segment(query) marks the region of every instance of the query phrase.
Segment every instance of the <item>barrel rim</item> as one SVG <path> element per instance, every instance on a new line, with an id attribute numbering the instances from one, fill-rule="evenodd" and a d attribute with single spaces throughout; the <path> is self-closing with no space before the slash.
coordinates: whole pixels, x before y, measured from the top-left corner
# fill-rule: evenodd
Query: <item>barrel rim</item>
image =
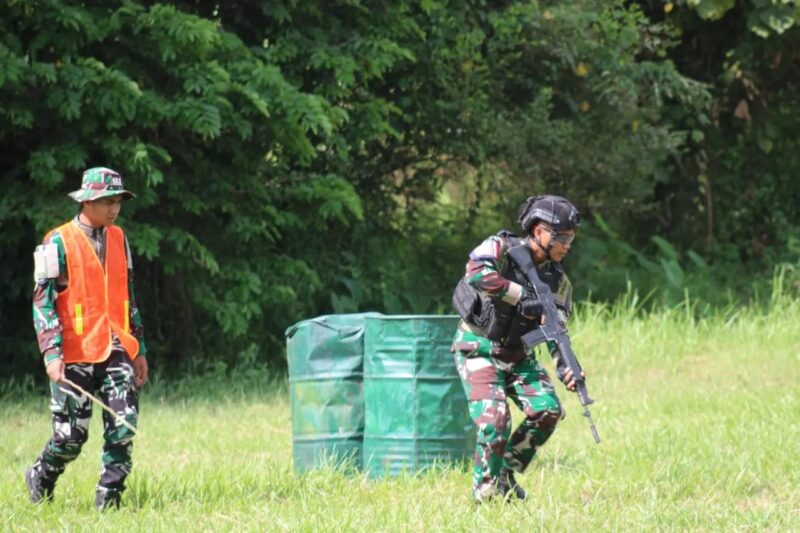
<path id="1" fill-rule="evenodd" d="M 300 443 L 324 441 L 358 441 L 359 443 L 363 443 L 364 434 L 363 430 L 358 432 L 347 432 L 340 434 L 304 434 L 294 435 L 292 438 L 293 443 Z M 364 444 L 359 444 L 360 448 Z"/>
<path id="2" fill-rule="evenodd" d="M 365 317 L 365 320 L 406 320 L 412 320 L 419 319 L 424 320 L 441 319 L 452 320 L 461 318 L 457 315 L 435 315 L 431 314 L 413 315 L 387 315 L 379 314 L 376 316 L 369 316 Z"/>
<path id="3" fill-rule="evenodd" d="M 382 315 L 382 313 L 373 311 L 368 312 L 348 313 L 331 313 L 311 318 L 303 319 L 287 327 L 284 332 L 284 338 L 291 339 L 299 328 L 307 324 L 313 324 L 324 325 L 326 321 L 333 319 L 345 319 L 357 317 L 362 317 L 365 319 L 374 315 Z"/>

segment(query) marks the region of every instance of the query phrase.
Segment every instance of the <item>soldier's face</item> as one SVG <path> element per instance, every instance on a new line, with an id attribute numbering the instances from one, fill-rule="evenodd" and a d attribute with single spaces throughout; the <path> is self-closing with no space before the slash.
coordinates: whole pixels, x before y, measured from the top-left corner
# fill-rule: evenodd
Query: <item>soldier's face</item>
<path id="1" fill-rule="evenodd" d="M 118 195 L 99 199 L 91 202 L 84 202 L 83 207 L 83 213 L 95 227 L 112 225 L 120 213 L 122 201 L 122 196 Z"/>
<path id="2" fill-rule="evenodd" d="M 555 232 L 549 227 L 543 224 L 541 224 L 535 228 L 536 235 L 545 249 L 552 243 L 550 250 L 550 255 L 553 261 L 560 262 L 567 254 L 575 237 L 575 230 L 570 230 Z"/>

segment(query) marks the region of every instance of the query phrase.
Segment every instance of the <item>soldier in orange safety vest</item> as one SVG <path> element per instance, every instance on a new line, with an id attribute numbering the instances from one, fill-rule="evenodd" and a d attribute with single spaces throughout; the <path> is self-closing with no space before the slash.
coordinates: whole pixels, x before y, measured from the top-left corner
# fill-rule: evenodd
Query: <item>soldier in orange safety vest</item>
<path id="1" fill-rule="evenodd" d="M 47 373 L 51 382 L 51 406 L 53 434 L 34 464 L 24 473 L 30 499 L 34 503 L 52 500 L 56 482 L 68 463 L 76 458 L 87 439 L 92 407 L 90 398 L 64 381 L 68 380 L 97 397 L 117 414 L 117 418 L 103 412 L 104 440 L 101 474 L 96 493 L 95 506 L 101 510 L 118 507 L 131 467 L 132 432 L 120 419 L 135 429 L 138 417 L 137 390 L 147 381 L 148 369 L 141 317 L 134 298 L 132 261 L 128 242 L 121 228 L 114 224 L 123 202 L 135 196 L 124 188 L 121 174 L 107 168 L 96 167 L 84 172 L 80 189 L 69 194 L 80 205 L 79 212 L 73 219 L 51 230 L 34 252 L 35 282 L 33 301 L 34 324 Z"/>

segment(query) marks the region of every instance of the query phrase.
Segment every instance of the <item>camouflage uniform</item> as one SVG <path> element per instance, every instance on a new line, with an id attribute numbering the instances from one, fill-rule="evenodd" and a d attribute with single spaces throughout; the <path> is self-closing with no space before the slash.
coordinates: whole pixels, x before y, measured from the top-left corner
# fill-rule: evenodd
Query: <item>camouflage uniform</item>
<path id="1" fill-rule="evenodd" d="M 547 373 L 536 359 L 536 353 L 523 353 L 521 348 L 509 349 L 487 338 L 481 329 L 462 320 L 454 339 L 455 362 L 467 396 L 470 414 L 478 429 L 473 482 L 473 493 L 479 501 L 495 495 L 498 476 L 502 468 L 522 473 L 533 458 L 537 449 L 547 441 L 564 412 Z M 466 275 L 467 282 L 484 295 L 516 304 L 523 289 L 501 275 L 506 265 L 506 254 L 512 243 L 506 235 L 491 236 L 470 253 Z M 558 264 L 549 262 L 539 266 L 554 291 L 560 311 L 568 316 L 571 306 L 571 285 Z M 526 418 L 512 434 L 511 419 L 507 398 L 511 398 Z"/>
<path id="2" fill-rule="evenodd" d="M 65 469 L 66 465 L 77 457 L 87 439 L 93 404 L 89 397 L 78 392 L 69 385 L 52 383 L 50 410 L 52 414 L 53 434 L 34 464 L 26 475 L 36 477 L 44 489 L 46 497 L 50 497 L 57 478 Z M 65 377 L 97 397 L 135 428 L 138 420 L 138 398 L 134 383 L 132 360 L 122 347 L 118 338 L 112 332 L 112 349 L 109 358 L 99 363 L 71 363 L 65 365 Z M 66 254 L 62 236 L 55 230 L 42 243 L 56 245 L 59 268 L 59 277 L 36 280 L 33 293 L 33 321 L 45 365 L 62 357 L 62 328 L 56 309 L 56 298 L 68 285 Z M 104 441 L 102 460 L 103 466 L 98 487 L 98 496 L 109 491 L 117 496 L 124 490 L 124 483 L 131 469 L 132 432 L 108 413 L 103 411 Z M 132 193 L 109 186 L 108 177 L 117 174 L 107 169 L 95 168 L 84 173 L 83 188 L 70 194 L 77 201 L 91 201 L 107 196 L 121 195 L 132 197 Z M 126 237 L 125 246 L 127 258 L 129 302 L 129 321 L 132 333 L 139 342 L 139 358 L 146 355 L 142 320 L 134 295 L 132 263 L 129 245 Z M 105 257 L 106 230 L 83 224 L 77 215 L 72 221 L 85 233 L 103 265 Z"/>
<path id="3" fill-rule="evenodd" d="M 46 445 L 33 467 L 34 471 L 41 474 L 46 483 L 54 486 L 58 477 L 65 469 L 66 465 L 77 457 L 87 439 L 93 404 L 89 397 L 73 390 L 71 386 L 51 383 L 51 395 L 50 410 L 52 414 L 53 435 Z M 133 370 L 130 358 L 124 351 L 114 349 L 106 361 L 94 364 L 68 363 L 65 368 L 65 377 L 84 389 L 91 392 L 134 427 L 137 427 L 138 413 L 138 398 L 133 382 Z M 104 442 L 102 460 L 103 466 L 97 490 L 112 490 L 120 494 L 124 489 L 124 483 L 131 470 L 131 454 L 133 433 L 126 427 L 120 424 L 108 413 L 103 411 Z"/>

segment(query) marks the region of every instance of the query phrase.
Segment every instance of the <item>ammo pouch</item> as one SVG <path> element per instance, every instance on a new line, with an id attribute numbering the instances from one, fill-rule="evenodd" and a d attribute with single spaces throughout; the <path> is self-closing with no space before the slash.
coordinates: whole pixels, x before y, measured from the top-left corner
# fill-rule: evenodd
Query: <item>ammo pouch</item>
<path id="1" fill-rule="evenodd" d="M 513 348 L 517 348 L 521 347 L 521 336 L 537 327 L 536 321 L 522 317 L 517 311 L 516 307 L 501 300 L 497 300 L 491 303 L 494 311 L 486 328 L 486 336 L 491 340 L 502 343 L 504 347 Z"/>
<path id="2" fill-rule="evenodd" d="M 494 317 L 494 307 L 488 297 L 483 296 L 462 277 L 456 286 L 452 299 L 453 306 L 460 317 L 467 323 L 486 329 Z"/>
<path id="3" fill-rule="evenodd" d="M 452 300 L 453 306 L 461 318 L 467 323 L 478 327 L 484 330 L 487 338 L 514 347 L 520 345 L 520 336 L 528 331 L 519 328 L 527 326 L 521 323 L 515 312 L 515 307 L 500 300 L 495 300 L 482 295 L 462 278 L 456 286 Z M 506 338 L 510 333 L 514 333 L 515 339 Z M 509 339 L 512 343 L 506 343 Z"/>
<path id="4" fill-rule="evenodd" d="M 493 311 L 489 320 L 486 326 L 486 337 L 493 341 L 504 342 L 514 313 L 514 307 L 504 301 L 496 300 L 489 304 Z"/>
<path id="5" fill-rule="evenodd" d="M 515 313 L 507 332 L 505 339 L 505 345 L 512 348 L 520 347 L 522 343 L 521 336 L 536 328 L 538 325 L 535 320 L 528 319 L 522 316 L 518 313 Z"/>
<path id="6" fill-rule="evenodd" d="M 488 339 L 498 342 L 510 348 L 516 348 L 521 346 L 521 336 L 537 327 L 536 321 L 524 318 L 516 311 L 516 307 L 499 299 L 493 299 L 483 296 L 467 282 L 465 278 L 461 278 L 454 291 L 452 300 L 453 306 L 460 317 L 467 323 L 478 327 L 484 330 Z"/>

